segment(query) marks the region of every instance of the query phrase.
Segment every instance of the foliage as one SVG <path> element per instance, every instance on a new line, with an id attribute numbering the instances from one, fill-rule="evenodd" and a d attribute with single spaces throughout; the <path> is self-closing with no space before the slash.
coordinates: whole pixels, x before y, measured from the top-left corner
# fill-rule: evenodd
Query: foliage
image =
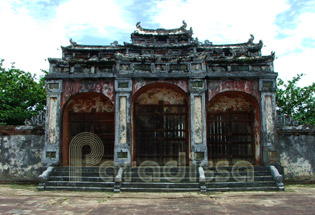
<path id="1" fill-rule="evenodd" d="M 3 68 L 3 60 L 0 59 L 0 124 L 17 125 L 24 124 L 25 119 L 29 119 L 33 116 L 36 115 L 45 108 L 46 102 L 45 81 L 43 76 L 37 81 L 35 76 L 28 72 L 23 71 L 14 67 L 14 64 L 8 69 Z M 42 70 L 44 74 L 48 73 Z"/>
<path id="2" fill-rule="evenodd" d="M 281 113 L 282 113 L 298 121 L 302 124 L 310 124 L 315 125 L 315 82 L 309 86 L 301 87 L 297 86 L 298 83 L 303 75 L 304 74 L 299 74 L 291 80 L 286 83 L 281 79 L 279 77 L 277 85 L 278 87 L 276 93 L 276 99 L 277 105 Z"/>

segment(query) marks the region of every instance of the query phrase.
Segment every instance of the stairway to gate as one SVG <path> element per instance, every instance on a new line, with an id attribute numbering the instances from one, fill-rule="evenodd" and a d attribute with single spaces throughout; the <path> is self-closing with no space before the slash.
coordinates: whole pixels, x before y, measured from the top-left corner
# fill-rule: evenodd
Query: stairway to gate
<path id="1" fill-rule="evenodd" d="M 193 192 L 200 191 L 204 192 L 223 191 L 246 191 L 250 190 L 257 191 L 270 191 L 283 190 L 282 177 L 274 167 L 257 166 L 248 168 L 219 167 L 221 168 L 201 167 L 192 166 L 190 167 L 168 167 L 145 166 L 143 167 L 133 167 L 116 169 L 112 168 L 90 167 L 73 168 L 65 167 L 50 167 L 40 176 L 43 180 L 39 185 L 38 190 L 63 190 L 94 191 L 137 192 L 185 192 L 189 191 Z"/>
<path id="2" fill-rule="evenodd" d="M 38 190 L 58 190 L 81 191 L 113 191 L 115 182 L 114 181 L 115 175 L 117 171 L 112 168 L 107 168 L 105 173 L 101 171 L 100 167 L 78 167 L 74 168 L 66 167 L 54 167 L 50 172 L 46 172 L 47 176 L 39 185 Z"/>
<path id="3" fill-rule="evenodd" d="M 149 192 L 165 192 L 188 191 L 200 191 L 199 176 L 198 172 L 196 167 L 175 167 L 169 168 L 155 167 L 143 166 L 145 167 L 129 168 L 125 169 L 123 175 L 120 190 L 123 191 L 129 191 L 140 192 L 144 191 Z"/>
<path id="4" fill-rule="evenodd" d="M 249 190 L 258 191 L 271 191 L 282 190 L 281 186 L 279 187 L 273 175 L 270 167 L 262 166 L 253 166 L 250 168 L 246 167 L 240 168 L 227 167 L 215 168 L 205 167 L 204 170 L 205 178 L 204 185 L 204 189 L 207 191 L 251 191 Z"/>

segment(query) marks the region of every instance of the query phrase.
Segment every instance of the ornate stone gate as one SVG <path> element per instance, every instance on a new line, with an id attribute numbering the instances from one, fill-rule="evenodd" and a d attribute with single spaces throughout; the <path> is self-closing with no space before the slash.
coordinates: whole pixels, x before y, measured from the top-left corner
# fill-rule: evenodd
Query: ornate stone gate
<path id="1" fill-rule="evenodd" d="M 68 46 L 62 48 L 63 54 L 62 58 L 49 58 L 50 70 L 47 76 L 47 97 L 46 140 L 43 161 L 48 165 L 57 164 L 68 165 L 69 143 L 74 136 L 81 132 L 92 132 L 99 136 L 104 145 L 104 160 L 112 160 L 117 165 L 139 165 L 143 160 L 150 159 L 162 164 L 170 160 L 182 161 L 181 157 L 185 157 L 185 164 L 207 165 L 208 161 L 213 162 L 226 159 L 233 163 L 239 159 L 244 159 L 256 165 L 275 163 L 280 159 L 276 153 L 275 128 L 274 124 L 275 114 L 275 82 L 277 75 L 273 69 L 274 52 L 267 56 L 261 56 L 262 40 L 255 44 L 253 36 L 245 43 L 216 45 L 208 41 L 203 43 L 192 37 L 192 29 L 188 29 L 184 21 L 182 27 L 174 29 L 144 29 L 139 23 L 135 32 L 131 34 L 132 42 L 121 45 L 116 42 L 106 46 L 81 45 L 73 42 Z M 152 100 L 156 95 L 171 90 L 158 100 Z M 74 111 L 77 104 L 82 104 L 81 111 Z M 176 95 L 171 102 L 167 98 L 171 95 Z M 89 154 L 89 148 L 85 147 L 83 153 Z M 87 111 L 83 108 L 94 106 Z M 177 99 L 182 101 L 178 103 L 173 102 Z M 100 96 L 100 100 L 92 100 Z M 110 103 L 111 109 L 106 109 Z"/>

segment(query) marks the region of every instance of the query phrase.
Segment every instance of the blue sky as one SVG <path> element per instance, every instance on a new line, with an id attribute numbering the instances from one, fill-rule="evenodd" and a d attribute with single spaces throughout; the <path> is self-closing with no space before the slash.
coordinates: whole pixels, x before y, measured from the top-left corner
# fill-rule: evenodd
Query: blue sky
<path id="1" fill-rule="evenodd" d="M 301 83 L 303 85 L 308 85 L 314 82 L 315 76 L 315 23 L 315 0 L 188 0 L 0 0 L 0 9 L 1 30 L 0 37 L 0 59 L 5 59 L 5 66 L 10 66 L 10 62 L 15 62 L 16 67 L 34 73 L 40 74 L 40 69 L 48 69 L 47 57 L 61 57 L 60 46 L 68 46 L 70 38 L 81 44 L 106 45 L 116 40 L 121 44 L 130 41 L 130 34 L 136 29 L 135 25 L 139 20 L 144 28 L 176 28 L 182 26 L 182 19 L 187 22 L 188 28 L 193 27 L 194 35 L 202 42 L 207 39 L 215 44 L 237 43 L 246 42 L 252 33 L 255 37 L 254 43 L 262 39 L 264 43 L 263 54 L 268 55 L 272 51 L 276 51 L 275 70 L 283 80 L 290 79 L 298 73 L 306 73 Z"/>

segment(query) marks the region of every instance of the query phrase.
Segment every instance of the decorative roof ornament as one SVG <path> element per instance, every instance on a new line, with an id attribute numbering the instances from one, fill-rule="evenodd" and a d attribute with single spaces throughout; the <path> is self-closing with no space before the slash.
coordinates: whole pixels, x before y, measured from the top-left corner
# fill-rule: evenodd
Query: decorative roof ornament
<path id="1" fill-rule="evenodd" d="M 194 40 L 194 43 L 197 45 L 202 45 L 202 44 L 199 40 L 197 36 Z"/>
<path id="2" fill-rule="evenodd" d="M 185 28 L 186 30 L 187 24 L 185 21 L 185 20 L 182 21 L 183 24 L 180 28 L 184 30 Z"/>
<path id="3" fill-rule="evenodd" d="M 74 46 L 78 45 L 77 44 L 77 42 L 73 41 L 71 37 L 70 40 L 69 40 L 71 45 Z"/>
<path id="4" fill-rule="evenodd" d="M 271 51 L 271 55 L 274 60 L 276 56 L 275 57 L 275 52 L 273 51 Z"/>
<path id="5" fill-rule="evenodd" d="M 254 35 L 252 34 L 250 34 L 250 40 L 249 38 L 248 43 L 253 43 L 254 39 Z"/>
<path id="6" fill-rule="evenodd" d="M 190 30 L 185 29 L 187 28 L 187 24 L 184 20 L 182 21 L 183 25 L 181 27 L 172 29 L 166 29 L 162 28 L 154 29 L 148 29 L 144 28 L 141 26 L 141 22 L 137 22 L 136 24 L 136 28 L 137 28 L 134 33 L 140 34 L 153 35 L 160 35 L 177 34 L 187 34 L 191 36 L 192 34 L 192 28 L 190 28 Z"/>
<path id="7" fill-rule="evenodd" d="M 204 43 L 206 45 L 210 45 L 210 47 L 213 43 L 208 40 L 205 40 Z"/>
<path id="8" fill-rule="evenodd" d="M 140 20 L 139 22 L 137 22 L 136 26 L 139 31 L 143 31 L 143 29 L 140 24 L 141 24 Z"/>
<path id="9" fill-rule="evenodd" d="M 115 42 L 110 43 L 110 46 L 118 46 L 118 41 L 113 41 Z"/>

